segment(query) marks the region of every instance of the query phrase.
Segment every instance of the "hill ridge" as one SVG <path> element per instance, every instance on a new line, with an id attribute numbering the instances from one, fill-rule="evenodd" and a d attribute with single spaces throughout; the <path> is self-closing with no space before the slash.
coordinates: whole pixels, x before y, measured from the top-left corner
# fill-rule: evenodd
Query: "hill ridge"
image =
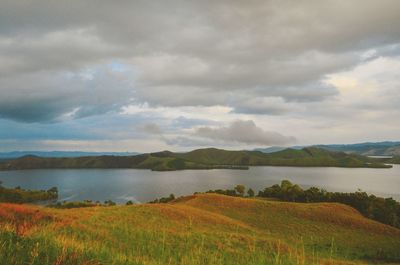
<path id="1" fill-rule="evenodd" d="M 353 154 L 348 154 L 341 152 L 334 152 L 315 147 L 308 147 L 300 150 L 292 149 L 287 149 L 268 154 L 257 151 L 246 151 L 244 150 L 234 151 L 212 148 L 197 149 L 186 153 L 175 153 L 167 150 L 163 151 L 132 156 L 112 156 L 108 155 L 94 156 L 52 158 L 33 156 L 27 156 L 9 160 L 0 161 L 0 170 L 38 169 L 55 168 L 128 168 L 149 169 L 159 171 L 171 170 L 194 169 L 226 168 L 233 169 L 247 169 L 248 166 L 298 166 L 311 167 L 315 166 L 348 167 L 363 167 L 386 168 L 391 166 L 383 164 L 380 160 Z"/>

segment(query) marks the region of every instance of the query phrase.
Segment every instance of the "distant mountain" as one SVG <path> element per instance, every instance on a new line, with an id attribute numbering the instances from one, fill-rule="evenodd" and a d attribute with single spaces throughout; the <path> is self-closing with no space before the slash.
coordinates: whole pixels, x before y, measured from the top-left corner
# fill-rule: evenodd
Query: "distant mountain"
<path id="1" fill-rule="evenodd" d="M 313 145 L 316 147 L 325 149 L 330 151 L 343 152 L 347 153 L 363 155 L 368 156 L 400 156 L 400 142 L 394 142 L 387 141 L 383 142 L 370 142 L 351 144 L 342 144 L 320 145 Z M 282 147 L 272 146 L 274 147 L 262 148 L 258 148 L 254 150 L 259 151 L 266 153 L 270 153 L 286 149 L 286 147 Z M 292 149 L 301 149 L 306 146 L 293 146 Z"/>
<path id="2" fill-rule="evenodd" d="M 273 146 L 272 147 L 262 148 L 257 148 L 253 150 L 255 151 L 259 151 L 265 153 L 272 153 L 284 150 L 288 148 L 289 147 Z M 305 147 L 306 146 L 292 146 L 289 148 L 299 150 Z"/>
<path id="3" fill-rule="evenodd" d="M 201 149 L 196 150 L 186 153 L 180 154 L 176 154 L 178 157 L 198 163 L 207 164 L 232 165 L 265 166 L 320 166 L 351 167 L 380 167 L 383 165 L 375 162 L 380 161 L 363 156 L 354 154 L 348 154 L 341 152 L 334 152 L 315 147 L 307 147 L 299 150 L 290 148 L 268 154 L 258 151 L 230 151 L 213 148 Z"/>
<path id="4" fill-rule="evenodd" d="M 317 147 L 323 148 L 332 151 L 339 151 L 348 153 L 352 153 L 364 155 L 369 156 L 395 156 L 400 155 L 400 142 L 391 142 L 388 141 L 384 142 L 371 142 L 352 144 L 346 144 L 324 145 L 317 145 Z"/>
<path id="5" fill-rule="evenodd" d="M 369 167 L 380 168 L 391 167 L 384 164 L 379 160 L 355 154 L 347 154 L 343 152 L 334 152 L 315 147 L 308 147 L 300 150 L 292 149 L 287 149 L 269 154 L 258 151 L 230 151 L 213 148 L 200 149 L 185 153 L 175 153 L 168 151 L 130 156 L 94 156 L 54 158 L 34 156 L 30 155 L 10 160 L 6 160 L 0 163 L 0 170 L 38 169 L 61 168 L 139 168 L 160 171 L 172 170 L 193 169 L 227 168 L 236 169 L 247 169 L 248 166 L 300 166 L 311 167 L 315 166 L 322 167 Z"/>
<path id="6" fill-rule="evenodd" d="M 94 152 L 72 151 L 14 151 L 12 152 L 0 152 L 0 159 L 9 159 L 21 157 L 29 155 L 37 156 L 42 157 L 72 157 L 93 156 L 100 156 L 104 155 L 115 156 L 128 156 L 137 155 L 140 153 L 134 152 Z"/>

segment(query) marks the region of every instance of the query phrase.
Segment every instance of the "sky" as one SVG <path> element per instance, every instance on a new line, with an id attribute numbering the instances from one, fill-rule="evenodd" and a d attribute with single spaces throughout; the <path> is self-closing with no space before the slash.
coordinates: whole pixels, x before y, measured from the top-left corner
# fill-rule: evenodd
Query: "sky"
<path id="1" fill-rule="evenodd" d="M 201 1 L 181 0 L 131 1 L 79 0 L 63 1 L 41 0 L 31 1 L 0 0 L 0 151 L 33 150 L 127 151 L 146 152 L 165 150 L 181 151 L 212 146 L 229 149 L 250 149 L 258 147 L 362 142 L 369 141 L 400 140 L 400 1 L 394 0 L 310 0 L 306 1 L 268 0 L 235 0 Z"/>

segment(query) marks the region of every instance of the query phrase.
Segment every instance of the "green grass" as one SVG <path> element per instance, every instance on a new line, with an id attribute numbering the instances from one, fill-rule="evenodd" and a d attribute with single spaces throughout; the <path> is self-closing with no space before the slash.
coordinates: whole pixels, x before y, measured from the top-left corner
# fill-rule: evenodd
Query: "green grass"
<path id="1" fill-rule="evenodd" d="M 5 204 L 0 204 L 0 264 L 161 264 L 320 264 L 347 264 L 400 262 L 400 230 L 365 218 L 352 208 L 339 204 L 322 203 L 314 204 L 303 204 L 239 198 L 213 194 L 200 194 L 179 199 L 167 204 L 149 204 L 128 206 L 96 207 L 73 209 L 55 209 L 32 206 Z"/>

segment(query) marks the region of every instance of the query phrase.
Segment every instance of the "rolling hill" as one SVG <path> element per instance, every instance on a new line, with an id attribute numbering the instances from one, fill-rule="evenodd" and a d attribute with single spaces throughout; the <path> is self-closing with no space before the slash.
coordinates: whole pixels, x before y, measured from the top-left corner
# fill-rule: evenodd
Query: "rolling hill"
<path id="1" fill-rule="evenodd" d="M 132 156 L 96 156 L 56 158 L 52 158 L 32 156 L 25 156 L 20 158 L 7 160 L 0 162 L 0 170 L 42 169 L 51 168 L 129 168 L 148 169 L 160 171 L 171 170 L 194 169 L 226 168 L 241 169 L 245 169 L 249 166 L 320 166 L 343 167 L 370 167 L 379 168 L 392 167 L 382 163 L 377 159 L 369 158 L 364 156 L 353 154 L 348 154 L 341 152 L 334 152 L 315 147 L 308 147 L 300 150 L 292 149 L 288 149 L 268 154 L 258 151 L 230 151 L 213 148 L 200 149 L 185 153 L 175 153 L 168 151 Z"/>
<path id="2" fill-rule="evenodd" d="M 400 155 L 400 142 L 392 142 L 386 141 L 384 142 L 370 142 L 354 144 L 350 144 L 322 145 L 317 145 L 317 147 L 323 148 L 332 151 L 337 151 L 341 152 L 352 153 L 369 156 L 391 156 Z"/>
<path id="3" fill-rule="evenodd" d="M 12 152 L 0 152 L 0 159 L 12 159 L 30 155 L 42 157 L 71 157 L 94 156 L 101 156 L 105 155 L 112 156 L 128 156 L 137 155 L 140 153 L 134 152 L 95 152 L 73 151 L 14 151 Z"/>
<path id="4" fill-rule="evenodd" d="M 400 156 L 400 142 L 383 141 L 385 142 L 370 142 L 351 144 L 339 144 L 319 145 L 315 145 L 315 147 L 322 148 L 330 151 L 341 152 L 363 155 L 368 156 Z M 261 151 L 265 153 L 270 153 L 287 149 L 284 147 L 275 146 L 271 147 L 265 148 L 260 148 L 254 149 L 257 151 Z M 292 149 L 301 149 L 306 146 L 293 146 Z"/>
<path id="5" fill-rule="evenodd" d="M 199 163 L 208 164 L 231 165 L 242 165 L 257 166 L 261 165 L 282 166 L 326 166 L 349 167 L 376 167 L 385 166 L 378 163 L 373 159 L 358 155 L 348 154 L 341 152 L 333 152 L 315 147 L 308 147 L 300 150 L 294 149 L 287 149 L 268 154 L 258 151 L 229 151 L 212 148 L 195 150 L 184 154 L 177 154 L 178 157 Z"/>
<path id="6" fill-rule="evenodd" d="M 305 204 L 233 197 L 214 194 L 199 194 L 180 198 L 168 204 L 149 204 L 128 206 L 94 207 L 64 210 L 25 205 L 0 204 L 0 264 L 72 264 L 76 265 L 125 264 L 185 264 L 190 265 L 199 264 L 344 264 L 400 264 L 400 230 L 365 218 L 351 207 L 335 203 L 321 203 Z"/>

